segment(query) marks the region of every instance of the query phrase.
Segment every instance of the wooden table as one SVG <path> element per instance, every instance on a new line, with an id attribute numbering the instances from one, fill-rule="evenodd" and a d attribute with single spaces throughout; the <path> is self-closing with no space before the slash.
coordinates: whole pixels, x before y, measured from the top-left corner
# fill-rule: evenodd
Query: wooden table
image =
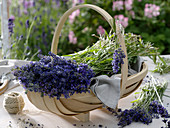
<path id="1" fill-rule="evenodd" d="M 26 105 L 25 103 L 24 111 L 25 115 L 16 115 L 8 114 L 3 107 L 4 94 L 0 96 L 0 128 L 5 128 L 9 125 L 9 121 L 11 121 L 14 128 L 17 128 L 16 123 L 18 121 L 18 117 L 19 118 L 25 119 L 24 118 L 28 119 L 28 118 L 38 124 L 43 124 L 45 128 L 118 128 L 117 124 L 118 122 L 117 118 L 113 115 L 110 114 L 107 110 L 103 109 L 98 109 L 90 112 L 90 121 L 85 123 L 81 122 L 74 117 L 59 116 L 51 113 L 42 111 L 33 106 L 28 100 L 26 96 L 22 87 L 20 86 L 19 86 L 9 91 L 6 91 L 5 94 L 11 91 L 16 91 L 21 93 L 24 98 Z M 161 119 L 153 119 L 152 123 L 148 125 L 145 125 L 141 123 L 136 123 L 134 122 L 130 125 L 125 128 L 159 128 L 164 125 L 164 124 Z M 135 99 L 134 97 L 134 93 L 123 99 L 119 100 L 119 105 L 118 107 L 123 109 L 127 108 L 127 109 L 131 107 L 131 103 L 130 102 Z M 165 79 L 169 82 L 168 87 L 165 93 L 170 96 L 170 74 L 159 75 L 158 73 L 152 73 L 149 71 L 148 74 L 151 74 L 156 77 Z M 148 57 L 144 57 L 150 71 L 151 70 L 153 70 L 155 66 L 153 62 Z M 170 105 L 166 105 L 170 102 L 170 98 L 164 97 L 163 96 L 164 101 L 164 105 L 170 113 Z M 12 60 L 8 60 L 10 61 L 20 65 L 22 61 Z M 14 82 L 15 81 L 11 82 L 10 81 L 9 88 L 13 87 Z M 164 56 L 170 58 L 170 54 L 169 55 Z M 140 89 L 136 90 L 139 91 L 139 90 Z"/>

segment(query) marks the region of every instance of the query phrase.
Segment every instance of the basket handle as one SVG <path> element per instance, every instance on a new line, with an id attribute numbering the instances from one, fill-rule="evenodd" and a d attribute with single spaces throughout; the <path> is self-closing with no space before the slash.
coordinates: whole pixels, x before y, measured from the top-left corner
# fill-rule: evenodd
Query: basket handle
<path id="1" fill-rule="evenodd" d="M 101 14 L 106 20 L 112 28 L 113 26 L 113 19 L 106 11 L 99 7 L 94 5 L 88 4 L 83 4 L 81 5 L 75 6 L 71 8 L 67 11 L 64 14 L 61 18 L 57 25 L 57 27 L 56 27 L 52 42 L 51 48 L 51 52 L 55 54 L 57 54 L 57 49 L 60 35 L 61 31 L 62 28 L 66 20 L 71 13 L 78 9 L 86 7 L 87 8 L 93 9 L 94 10 Z M 120 27 L 121 25 L 117 23 L 116 24 L 116 33 L 118 37 L 118 40 L 121 46 L 122 46 L 122 50 L 123 50 L 126 56 L 124 59 L 124 64 L 121 65 L 121 86 L 120 97 L 122 96 L 125 91 L 126 87 L 127 76 L 128 72 L 128 67 L 127 54 L 125 45 L 124 38 L 121 31 Z"/>

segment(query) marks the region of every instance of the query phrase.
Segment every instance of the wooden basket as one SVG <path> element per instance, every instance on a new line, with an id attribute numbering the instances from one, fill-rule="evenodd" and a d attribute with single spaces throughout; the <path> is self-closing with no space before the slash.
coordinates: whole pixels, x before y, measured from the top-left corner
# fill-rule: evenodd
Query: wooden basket
<path id="1" fill-rule="evenodd" d="M 75 94 L 66 100 L 63 96 L 58 100 L 55 99 L 57 98 L 50 98 L 47 96 L 41 97 L 41 94 L 39 93 L 32 92 L 28 91 L 27 96 L 31 103 L 33 104 L 38 108 L 42 110 L 51 112 L 59 115 L 74 116 L 75 116 L 82 121 L 88 121 L 89 119 L 89 111 L 102 107 L 102 102 L 94 95 L 92 91 L 89 93 Z M 146 75 L 148 70 L 147 65 L 143 62 L 142 69 L 139 73 L 128 77 L 128 65 L 127 54 L 123 35 L 122 34 L 119 24 L 116 24 L 116 33 L 118 37 L 120 45 L 122 46 L 122 50 L 123 50 L 126 56 L 126 58 L 124 58 L 124 63 L 121 67 L 121 77 L 120 98 L 126 97 L 127 96 L 134 91 L 139 87 L 143 79 Z M 67 11 L 61 18 L 56 28 L 53 39 L 52 44 L 51 51 L 55 54 L 57 54 L 57 48 L 61 30 L 66 20 L 71 13 L 76 10 L 84 7 L 93 9 L 102 15 L 110 25 L 112 28 L 113 24 L 113 18 L 104 10 L 97 6 L 88 4 L 83 4 L 85 5 L 79 5 L 72 8 Z"/>

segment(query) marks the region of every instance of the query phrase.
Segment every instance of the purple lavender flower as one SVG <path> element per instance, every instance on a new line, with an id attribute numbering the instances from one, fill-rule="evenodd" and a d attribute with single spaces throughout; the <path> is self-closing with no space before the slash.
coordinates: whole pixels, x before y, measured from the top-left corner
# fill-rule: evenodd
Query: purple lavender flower
<path id="1" fill-rule="evenodd" d="M 35 15 L 34 20 L 37 20 L 37 16 L 36 17 Z"/>
<path id="2" fill-rule="evenodd" d="M 36 5 L 36 4 L 35 0 L 33 0 L 33 4 L 32 4 L 34 8 Z"/>
<path id="3" fill-rule="evenodd" d="M 49 3 L 51 1 L 49 0 L 45 0 L 46 3 Z"/>
<path id="4" fill-rule="evenodd" d="M 13 22 L 15 20 L 13 18 L 9 18 L 8 21 L 8 29 L 10 34 L 10 38 L 14 32 L 13 31 L 13 27 L 15 26 Z"/>
<path id="5" fill-rule="evenodd" d="M 29 29 L 30 24 L 28 19 L 25 23 L 27 29 L 28 27 Z"/>
<path id="6" fill-rule="evenodd" d="M 170 127 L 170 119 L 168 122 L 168 128 Z"/>
<path id="7" fill-rule="evenodd" d="M 36 3 L 32 0 L 26 1 L 28 0 L 24 0 L 23 3 L 23 7 L 26 9 L 34 6 L 35 4 Z"/>
<path id="8" fill-rule="evenodd" d="M 113 70 L 113 74 L 114 72 L 115 74 L 118 73 L 119 69 L 120 71 L 120 64 L 124 64 L 123 58 L 125 58 L 126 57 L 123 50 L 121 48 L 117 48 L 119 49 L 116 49 L 113 55 L 113 59 L 112 64 L 113 68 L 112 66 Z"/>
<path id="9" fill-rule="evenodd" d="M 60 5 L 60 0 L 55 0 L 55 2 L 58 8 Z"/>
<path id="10" fill-rule="evenodd" d="M 22 26 L 23 25 L 22 21 L 19 21 L 20 25 Z"/>
<path id="11" fill-rule="evenodd" d="M 19 38 L 19 40 L 22 40 L 23 39 L 23 35 L 22 34 Z"/>
<path id="12" fill-rule="evenodd" d="M 157 114 L 161 115 L 161 117 L 169 118 L 168 117 L 168 110 L 167 112 L 166 108 L 164 108 L 160 103 L 159 105 L 158 101 L 152 101 L 150 105 L 149 106 L 149 113 L 153 114 L 153 115 Z"/>
<path id="13" fill-rule="evenodd" d="M 84 3 L 84 0 L 79 0 L 79 3 Z"/>

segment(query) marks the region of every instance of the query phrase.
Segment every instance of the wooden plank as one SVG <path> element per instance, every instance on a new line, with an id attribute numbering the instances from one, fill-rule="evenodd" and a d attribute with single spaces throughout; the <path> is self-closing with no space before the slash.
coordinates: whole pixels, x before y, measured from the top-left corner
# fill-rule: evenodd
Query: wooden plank
<path id="1" fill-rule="evenodd" d="M 1 11 L 1 30 L 2 46 L 2 53 L 3 57 L 9 57 L 10 53 L 10 49 L 9 49 L 11 45 L 10 46 L 9 37 L 9 32 L 7 28 L 8 28 L 9 11 L 9 1 L 7 0 L 2 0 Z"/>
<path id="2" fill-rule="evenodd" d="M 0 59 L 2 59 L 2 42 L 1 39 L 0 39 Z M 1 17 L 1 13 L 2 11 L 1 11 L 2 2 L 0 2 L 0 17 Z M 0 36 L 2 32 L 0 33 Z M 2 19 L 2 18 L 1 18 Z M 2 27 L 1 27 L 2 28 Z M 1 38 L 1 37 L 0 38 Z"/>

